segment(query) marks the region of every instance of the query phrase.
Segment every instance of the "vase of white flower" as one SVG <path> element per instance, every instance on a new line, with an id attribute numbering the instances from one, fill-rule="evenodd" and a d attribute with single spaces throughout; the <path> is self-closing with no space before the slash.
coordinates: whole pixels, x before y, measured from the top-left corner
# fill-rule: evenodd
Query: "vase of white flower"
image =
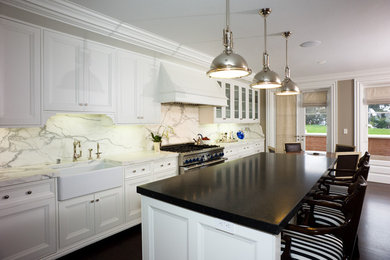
<path id="1" fill-rule="evenodd" d="M 164 126 L 160 125 L 158 129 L 154 132 L 150 130 L 151 138 L 153 142 L 154 151 L 156 152 L 160 152 L 161 143 L 163 138 L 167 138 L 165 139 L 169 140 L 169 134 L 174 134 L 173 128 L 169 126 Z"/>

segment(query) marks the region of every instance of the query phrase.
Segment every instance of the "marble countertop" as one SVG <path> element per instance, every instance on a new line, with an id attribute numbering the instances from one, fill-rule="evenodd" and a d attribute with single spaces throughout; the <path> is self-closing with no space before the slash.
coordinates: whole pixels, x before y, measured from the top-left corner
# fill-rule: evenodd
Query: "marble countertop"
<path id="1" fill-rule="evenodd" d="M 0 168 L 0 188 L 6 186 L 41 180 L 56 177 L 57 169 L 61 168 L 72 167 L 89 163 L 96 161 L 96 160 L 81 160 L 77 162 L 63 162 L 60 164 L 46 164 L 18 167 Z M 165 152 L 144 151 L 134 152 L 120 154 L 108 156 L 101 159 L 117 163 L 120 165 L 129 165 L 135 163 L 139 163 L 159 159 L 174 157 L 178 156 L 178 153 Z"/>
<path id="2" fill-rule="evenodd" d="M 252 138 L 250 139 L 245 139 L 232 142 L 224 142 L 216 143 L 216 145 L 224 146 L 225 147 L 227 146 L 242 145 L 249 143 L 258 142 L 262 142 L 265 140 L 262 138 Z"/>

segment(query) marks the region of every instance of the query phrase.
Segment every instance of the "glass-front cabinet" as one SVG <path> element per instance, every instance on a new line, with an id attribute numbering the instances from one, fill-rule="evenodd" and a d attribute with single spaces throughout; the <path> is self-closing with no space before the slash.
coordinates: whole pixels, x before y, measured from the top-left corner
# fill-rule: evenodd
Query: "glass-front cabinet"
<path id="1" fill-rule="evenodd" d="M 233 80 L 217 80 L 219 87 L 223 88 L 227 101 L 226 107 L 200 107 L 200 111 L 199 120 L 201 124 L 214 123 L 260 123 L 260 94 L 259 90 L 254 90 L 250 88 L 248 84 Z"/>

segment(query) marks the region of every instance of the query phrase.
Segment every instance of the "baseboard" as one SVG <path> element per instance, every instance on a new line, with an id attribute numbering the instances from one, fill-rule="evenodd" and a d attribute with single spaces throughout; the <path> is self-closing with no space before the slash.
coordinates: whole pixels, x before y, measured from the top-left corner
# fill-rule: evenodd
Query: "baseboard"
<path id="1" fill-rule="evenodd" d="M 390 161 L 371 160 L 373 161 L 370 161 L 370 172 L 369 174 L 368 181 L 381 183 L 390 184 Z"/>

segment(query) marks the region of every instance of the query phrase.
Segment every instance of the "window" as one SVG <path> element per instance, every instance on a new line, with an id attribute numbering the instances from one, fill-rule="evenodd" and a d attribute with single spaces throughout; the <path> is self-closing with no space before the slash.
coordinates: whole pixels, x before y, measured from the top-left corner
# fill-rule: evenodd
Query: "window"
<path id="1" fill-rule="evenodd" d="M 314 107 L 305 107 L 305 130 L 306 134 L 312 134 L 310 133 L 321 134 L 326 134 L 327 132 L 327 110 L 325 106 L 316 107 L 318 106 Z"/>
<path id="2" fill-rule="evenodd" d="M 390 104 L 375 104 L 373 105 L 369 105 L 368 108 L 368 134 L 371 135 L 389 135 L 390 138 Z"/>

